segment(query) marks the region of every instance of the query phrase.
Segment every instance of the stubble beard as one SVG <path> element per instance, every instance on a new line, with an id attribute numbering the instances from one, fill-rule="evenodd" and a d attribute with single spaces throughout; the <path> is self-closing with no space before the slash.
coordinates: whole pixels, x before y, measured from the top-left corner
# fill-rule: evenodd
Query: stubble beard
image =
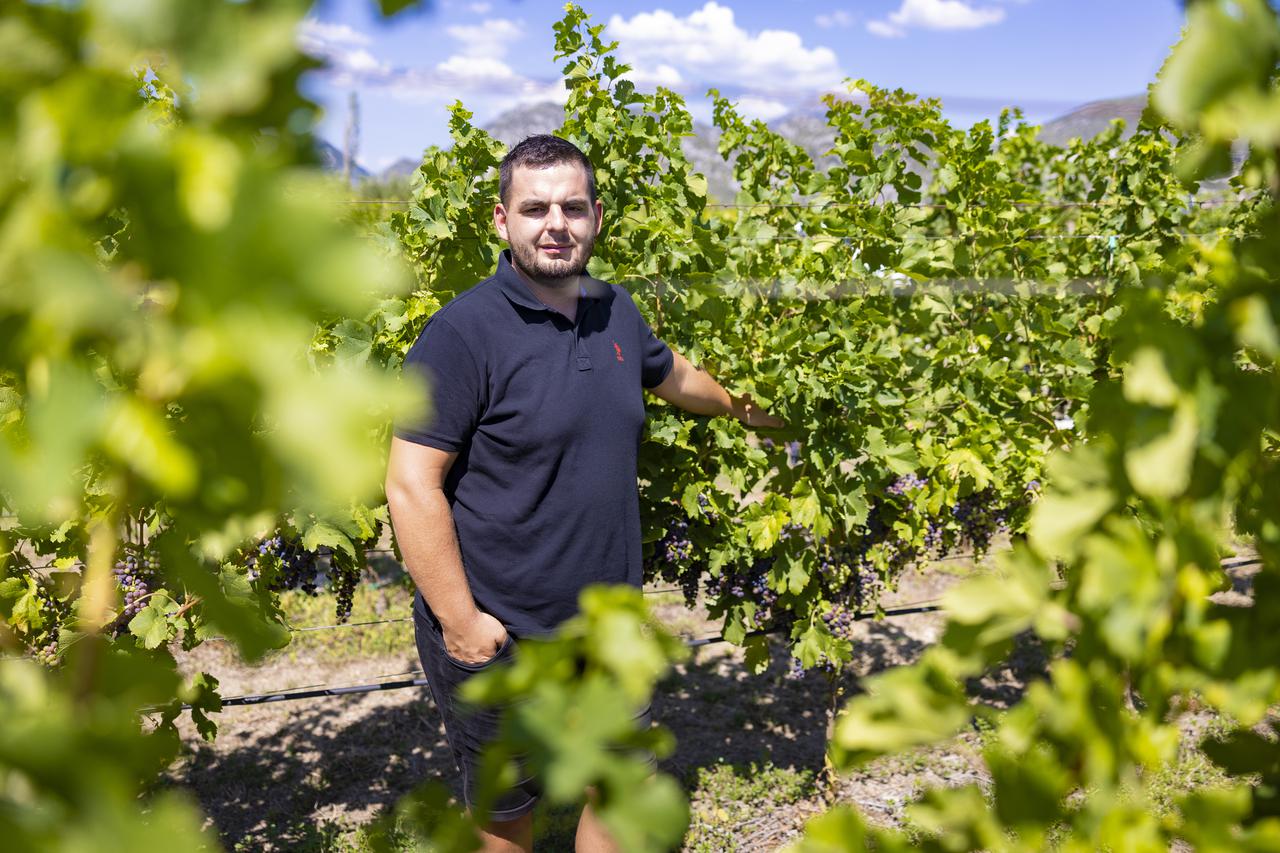
<path id="1" fill-rule="evenodd" d="M 529 243 L 511 244 L 513 262 L 526 276 L 549 287 L 560 287 L 571 283 L 586 273 L 586 267 L 593 253 L 595 236 L 591 235 L 585 242 L 580 242 L 575 257 L 563 259 L 548 259 L 541 257 L 535 244 Z"/>

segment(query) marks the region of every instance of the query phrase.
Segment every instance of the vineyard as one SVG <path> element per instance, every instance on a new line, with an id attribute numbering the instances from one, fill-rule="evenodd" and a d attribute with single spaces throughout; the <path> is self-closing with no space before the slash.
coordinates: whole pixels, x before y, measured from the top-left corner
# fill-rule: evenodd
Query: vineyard
<path id="1" fill-rule="evenodd" d="M 730 418 L 694 417 L 650 397 L 639 466 L 646 590 L 590 588 L 562 632 L 470 683 L 470 700 L 509 707 L 471 816 L 428 779 L 448 773 L 408 631 L 410 594 L 381 486 L 392 422 L 429 405 L 429 392 L 400 376 L 401 363 L 432 313 L 497 267 L 493 209 L 504 146 L 451 107 L 451 148 L 427 150 L 406 198 L 361 206 L 314 162 L 315 107 L 298 90 L 313 62 L 294 45 L 304 1 L 164 3 L 143 17 L 115 4 L 23 4 L 3 13 L 0 124 L 0 720 L 0 828 L 19 850 L 217 849 L 230 844 L 341 849 L 295 813 L 272 836 L 273 807 L 238 815 L 219 787 L 303 782 L 303 764 L 243 726 L 255 725 L 308 754 L 343 745 L 365 751 L 349 765 L 378 778 L 380 796 L 353 810 L 359 850 L 466 850 L 518 755 L 548 780 L 543 824 L 553 838 L 591 785 L 598 815 L 624 849 L 1005 850 L 1280 849 L 1276 549 L 1280 539 L 1280 294 L 1274 198 L 1280 190 L 1280 18 L 1264 0 L 1193 0 L 1139 125 L 1054 147 L 1014 110 L 963 130 L 947 122 L 940 102 L 858 81 L 824 103 L 835 145 L 821 162 L 712 91 L 719 148 L 740 190 L 714 199 L 680 147 L 694 120 L 677 92 L 637 88 L 602 25 L 571 3 L 553 33 L 568 99 L 561 131 L 593 161 L 606 221 L 588 271 L 627 288 L 657 337 L 788 424 L 755 431 Z M 366 695 L 340 735 L 325 718 L 351 693 Z M 658 727 L 606 726 L 653 701 Z M 926 783 L 883 791 L 914 762 Z M 764 797 L 779 816 L 755 821 L 747 800 Z M 772 786 L 750 788 L 755 760 Z M 662 759 L 655 775 L 637 749 Z"/>

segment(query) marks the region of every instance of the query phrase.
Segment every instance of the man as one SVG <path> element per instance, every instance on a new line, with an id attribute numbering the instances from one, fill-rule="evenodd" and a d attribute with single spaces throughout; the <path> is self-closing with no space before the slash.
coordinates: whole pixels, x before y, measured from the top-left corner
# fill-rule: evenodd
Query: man
<path id="1" fill-rule="evenodd" d="M 475 672 L 509 655 L 515 639 L 549 634 L 575 612 L 580 589 L 594 582 L 641 584 L 641 546 L 636 460 L 645 415 L 643 390 L 695 414 L 731 414 L 753 428 L 783 425 L 744 397 L 731 397 L 718 383 L 654 337 L 626 290 L 591 278 L 584 273 L 604 217 L 590 162 L 572 143 L 544 134 L 528 138 L 511 150 L 502 162 L 494 222 L 498 235 L 509 244 L 494 275 L 457 297 L 434 314 L 406 358 L 406 369 L 421 371 L 431 385 L 434 412 L 428 423 L 399 426 L 392 443 L 386 489 L 397 541 L 416 586 L 415 615 L 419 653 L 462 777 L 461 796 L 470 805 L 478 754 L 495 730 L 497 713 L 460 714 L 453 698 L 458 685 Z M 499 799 L 484 835 L 486 851 L 530 850 L 537 784 L 527 779 Z M 576 833 L 578 850 L 612 850 L 614 845 L 587 805 Z"/>

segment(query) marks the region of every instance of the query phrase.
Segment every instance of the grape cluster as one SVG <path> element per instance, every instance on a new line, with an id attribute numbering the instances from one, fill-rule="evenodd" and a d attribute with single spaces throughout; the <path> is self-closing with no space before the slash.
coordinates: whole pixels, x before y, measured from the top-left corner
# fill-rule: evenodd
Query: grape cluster
<path id="1" fill-rule="evenodd" d="M 297 542 L 278 532 L 258 544 L 255 553 L 251 553 L 246 563 L 251 579 L 256 580 L 265 574 L 269 579 L 270 589 L 277 592 L 299 588 L 309 595 L 316 595 L 316 553 L 304 548 Z"/>
<path id="2" fill-rule="evenodd" d="M 810 671 L 818 671 L 833 674 L 842 668 L 834 661 L 824 655 L 812 668 L 806 669 L 800 659 L 796 657 L 791 658 L 788 671 L 784 677 L 793 681 L 802 679 Z"/>
<path id="3" fill-rule="evenodd" d="M 789 668 L 785 677 L 790 680 L 799 680 L 803 678 L 806 673 L 806 671 L 800 659 L 793 656 L 790 660 Z"/>
<path id="4" fill-rule="evenodd" d="M 55 639 L 47 644 L 35 650 L 32 655 L 36 662 L 48 667 L 54 667 L 59 663 L 58 658 L 58 644 Z"/>
<path id="5" fill-rule="evenodd" d="M 958 524 L 961 538 L 972 546 L 975 556 L 980 557 L 986 553 L 993 538 L 998 534 L 1009 532 L 1009 508 L 999 502 L 995 489 L 988 488 L 959 499 L 951 509 L 952 518 Z"/>
<path id="6" fill-rule="evenodd" d="M 665 582 L 679 585 L 687 603 L 692 604 L 697 598 L 700 583 L 706 570 L 705 561 L 697 555 L 693 540 L 694 530 L 715 524 L 719 518 L 706 495 L 698 495 L 698 504 L 702 512 L 699 517 L 689 518 L 682 507 L 676 502 L 672 502 L 665 534 L 653 545 L 652 552 L 644 558 L 645 578 L 652 580 L 659 579 Z"/>
<path id="7" fill-rule="evenodd" d="M 773 609 L 779 598 L 779 594 L 768 585 L 768 573 L 774 562 L 772 557 L 757 559 L 747 568 L 724 567 L 720 575 L 706 580 L 707 595 L 714 599 L 730 598 L 733 604 L 749 600 L 756 605 L 752 627 L 762 628 L 771 624 L 774 616 Z"/>
<path id="8" fill-rule="evenodd" d="M 138 551 L 131 549 L 125 552 L 124 558 L 116 563 L 113 569 L 113 575 L 123 597 L 124 606 L 117 627 L 117 631 L 122 628 L 145 607 L 155 579 L 158 562 L 153 553 L 145 549 Z"/>
<path id="9" fill-rule="evenodd" d="M 780 541 L 786 541 L 794 537 L 803 540 L 807 546 L 811 546 L 815 544 L 815 538 L 812 530 L 804 526 L 788 523 L 781 530 L 778 537 Z"/>
<path id="10" fill-rule="evenodd" d="M 329 577 L 329 584 L 335 595 L 335 601 L 336 615 L 338 623 L 345 623 L 351 615 L 355 590 L 359 583 L 362 570 L 362 566 L 354 565 L 331 565 Z"/>
<path id="11" fill-rule="evenodd" d="M 830 582 L 834 580 L 844 564 L 840 557 L 840 553 L 835 549 L 825 547 L 820 549 L 817 555 L 817 560 L 819 575 L 823 580 Z"/>
<path id="12" fill-rule="evenodd" d="M 686 518 L 676 518 L 671 522 L 666 536 L 661 541 L 665 559 L 668 563 L 677 564 L 690 559 L 693 553 L 693 544 L 688 537 L 689 523 Z"/>
<path id="13" fill-rule="evenodd" d="M 854 572 L 851 578 L 851 587 L 843 591 L 860 607 L 872 606 L 878 601 L 883 587 L 881 576 L 873 560 L 868 556 L 863 556 L 854 563 Z"/>
<path id="14" fill-rule="evenodd" d="M 753 581 L 751 589 L 754 598 L 763 608 L 770 608 L 778 601 L 778 595 L 768 584 L 768 580 L 766 576 L 762 574 Z"/>
<path id="15" fill-rule="evenodd" d="M 887 493 L 894 496 L 902 496 L 924 487 L 928 484 L 928 480 L 920 477 L 914 474 L 909 474 L 899 478 L 887 487 Z"/>
<path id="16" fill-rule="evenodd" d="M 945 532 L 942 524 L 931 518 L 927 523 L 924 539 L 925 552 L 929 555 L 936 557 L 941 557 L 945 555 Z"/>
<path id="17" fill-rule="evenodd" d="M 823 622 L 833 636 L 850 641 L 854 640 L 853 633 L 857 613 L 841 604 L 836 604 L 822 614 Z"/>

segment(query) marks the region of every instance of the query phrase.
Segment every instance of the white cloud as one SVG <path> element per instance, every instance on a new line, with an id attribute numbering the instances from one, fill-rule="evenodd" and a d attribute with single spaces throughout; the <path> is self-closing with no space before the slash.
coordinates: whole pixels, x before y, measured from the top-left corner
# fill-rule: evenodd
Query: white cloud
<path id="1" fill-rule="evenodd" d="M 343 54 L 342 63 L 346 70 L 356 73 L 386 73 L 391 70 L 389 65 L 378 60 L 366 50 L 358 49 Z"/>
<path id="2" fill-rule="evenodd" d="M 832 12 L 820 14 L 815 17 L 815 23 L 820 27 L 824 29 L 845 28 L 852 26 L 857 20 L 856 16 L 844 10 L 836 10 Z"/>
<path id="3" fill-rule="evenodd" d="M 461 55 L 454 55 L 437 65 L 435 69 L 461 86 L 510 82 L 518 77 L 507 64 L 496 58 Z"/>
<path id="4" fill-rule="evenodd" d="M 662 63 L 650 68 L 634 68 L 623 76 L 638 86 L 662 86 L 668 88 L 674 88 L 682 84 L 684 80 L 678 70 L 666 63 Z"/>
<path id="5" fill-rule="evenodd" d="M 868 31 L 874 35 L 886 38 L 898 38 L 905 35 L 904 31 L 889 23 L 877 20 L 872 20 L 867 23 L 866 27 Z"/>
<path id="6" fill-rule="evenodd" d="M 1006 14 L 1003 8 L 991 7 L 976 7 L 963 0 L 903 0 L 901 7 L 890 14 L 886 20 L 874 20 L 867 23 L 868 32 L 883 37 L 902 37 L 908 29 L 915 28 L 934 30 L 961 30 L 981 28 L 1001 22 Z"/>
<path id="7" fill-rule="evenodd" d="M 470 109 L 478 109 L 489 103 L 511 106 L 522 103 L 536 103 L 550 100 L 563 104 L 568 98 L 562 80 L 543 81 L 522 76 L 497 57 L 478 57 L 456 54 L 429 68 L 407 68 L 395 69 L 387 74 L 334 79 L 334 85 L 340 88 L 356 88 L 385 93 L 398 100 L 418 104 L 448 103 L 460 98 Z"/>
<path id="8" fill-rule="evenodd" d="M 433 66 L 397 67 L 376 57 L 370 50 L 376 48 L 372 37 L 347 25 L 306 19 L 298 30 L 297 41 L 303 51 L 325 62 L 325 69 L 314 72 L 335 89 L 379 93 L 413 104 L 444 104 L 459 98 L 469 104 L 496 104 L 504 106 L 551 100 L 564 104 L 568 95 L 559 77 L 542 81 L 518 73 L 502 59 L 508 47 L 524 37 L 524 23 L 500 18 L 488 20 L 474 26 L 451 26 L 445 32 L 459 43 L 459 50 Z M 658 69 L 665 76 L 674 69 Z"/>
<path id="9" fill-rule="evenodd" d="M 371 37 L 345 24 L 333 24 L 307 18 L 300 26 L 297 35 L 297 43 L 302 51 L 327 63 L 334 75 L 353 75 L 385 74 L 391 71 L 390 66 L 374 57 L 364 46 L 372 43 Z"/>
<path id="10" fill-rule="evenodd" d="M 492 4 L 488 2 L 473 2 L 468 5 L 468 10 L 475 14 L 480 15 L 488 14 L 492 8 Z"/>
<path id="11" fill-rule="evenodd" d="M 344 24 L 330 23 L 307 17 L 300 25 L 298 38 L 304 49 L 309 45 L 368 45 L 373 40 L 370 36 Z"/>
<path id="12" fill-rule="evenodd" d="M 767 122 L 786 114 L 790 108 L 785 104 L 775 100 L 748 95 L 737 99 L 737 109 L 740 114 L 749 119 L 759 119 Z"/>
<path id="13" fill-rule="evenodd" d="M 608 23 L 607 35 L 619 42 L 619 54 L 623 60 L 634 66 L 639 75 L 658 73 L 656 69 L 665 65 L 681 74 L 708 81 L 723 80 L 761 90 L 837 87 L 844 76 L 833 51 L 824 47 L 807 48 L 798 34 L 787 30 L 763 30 L 753 35 L 737 25 L 731 8 L 710 0 L 703 7 L 682 18 L 662 9 L 637 14 L 628 19 L 615 14 Z"/>
<path id="14" fill-rule="evenodd" d="M 464 54 L 474 56 L 504 56 L 512 43 L 524 37 L 524 23 L 502 18 L 484 20 L 477 25 L 456 25 L 447 27 L 446 32 L 453 38 L 461 43 Z"/>

